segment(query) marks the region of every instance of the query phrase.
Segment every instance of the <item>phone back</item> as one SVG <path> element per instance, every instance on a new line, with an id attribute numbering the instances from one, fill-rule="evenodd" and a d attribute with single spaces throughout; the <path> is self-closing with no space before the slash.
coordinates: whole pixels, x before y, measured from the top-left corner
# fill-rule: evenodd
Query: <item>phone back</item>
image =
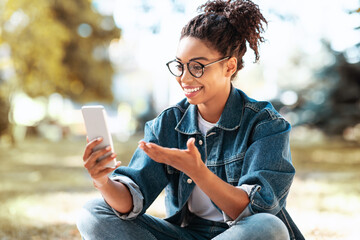
<path id="1" fill-rule="evenodd" d="M 82 112 L 84 120 L 86 130 L 89 141 L 91 141 L 99 137 L 103 138 L 102 142 L 94 148 L 94 151 L 104 148 L 108 146 L 111 146 L 113 152 L 113 146 L 112 138 L 110 132 L 108 128 L 106 111 L 105 111 L 104 107 L 100 105 L 94 106 L 82 106 Z M 115 166 L 112 162 L 108 166 Z M 109 152 L 105 157 L 111 154 L 112 152 Z M 98 158 L 99 161 L 104 158 Z"/>

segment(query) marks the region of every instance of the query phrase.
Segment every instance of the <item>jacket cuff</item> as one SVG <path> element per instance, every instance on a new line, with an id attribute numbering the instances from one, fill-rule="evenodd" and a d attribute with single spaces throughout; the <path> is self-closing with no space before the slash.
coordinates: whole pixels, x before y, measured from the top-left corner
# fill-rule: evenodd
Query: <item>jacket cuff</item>
<path id="1" fill-rule="evenodd" d="M 226 222 L 230 227 L 237 223 L 239 221 L 244 218 L 252 215 L 252 213 L 250 210 L 249 204 L 239 215 L 235 220 L 233 220 L 224 212 L 223 211 L 224 222 Z M 237 186 L 237 188 L 239 188 L 246 192 L 247 193 L 249 198 L 253 189 L 257 186 L 255 185 L 242 184 L 241 186 Z"/>
<path id="2" fill-rule="evenodd" d="M 124 220 L 130 220 L 134 219 L 139 215 L 143 208 L 143 202 L 144 198 L 143 195 L 140 190 L 139 186 L 130 178 L 126 176 L 118 176 L 120 175 L 112 177 L 110 178 L 114 181 L 115 181 L 119 182 L 125 185 L 129 190 L 131 195 L 132 195 L 133 205 L 133 209 L 129 213 L 123 214 L 119 212 L 112 208 L 112 209 L 116 215 L 120 218 Z"/>

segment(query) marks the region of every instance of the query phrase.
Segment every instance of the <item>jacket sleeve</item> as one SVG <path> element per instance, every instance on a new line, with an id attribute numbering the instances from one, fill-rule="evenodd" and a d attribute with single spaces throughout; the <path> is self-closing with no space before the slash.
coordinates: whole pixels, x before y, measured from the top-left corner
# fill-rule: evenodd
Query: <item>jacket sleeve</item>
<path id="1" fill-rule="evenodd" d="M 291 127 L 289 123 L 282 118 L 276 118 L 258 123 L 253 130 L 250 139 L 250 144 L 246 152 L 243 165 L 242 173 L 238 183 L 239 186 L 243 184 L 255 185 L 249 196 L 250 202 L 248 206 L 252 214 L 260 212 L 265 212 L 273 214 L 277 214 L 285 205 L 286 199 L 295 174 L 295 170 L 292 164 L 291 159 L 289 139 L 289 135 Z"/>
<path id="2" fill-rule="evenodd" d="M 133 199 L 133 211 L 137 211 L 128 214 L 128 217 L 122 217 L 131 219 L 143 214 L 161 192 L 168 183 L 166 172 L 164 165 L 156 162 L 149 158 L 148 155 L 139 148 L 137 148 L 128 166 L 126 167 L 120 167 L 114 171 L 111 177 L 115 180 L 123 182 L 129 189 Z M 158 140 L 154 132 L 154 120 L 146 123 L 145 128 L 144 141 L 158 144 Z M 128 179 L 125 182 L 120 179 Z"/>

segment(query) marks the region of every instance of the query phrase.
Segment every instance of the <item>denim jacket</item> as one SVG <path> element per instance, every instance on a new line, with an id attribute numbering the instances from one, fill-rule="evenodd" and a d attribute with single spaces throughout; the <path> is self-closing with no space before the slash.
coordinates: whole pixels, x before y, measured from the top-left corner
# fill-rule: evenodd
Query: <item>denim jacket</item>
<path id="1" fill-rule="evenodd" d="M 274 214 L 280 218 L 288 228 L 291 239 L 304 239 L 300 232 L 285 209 L 286 200 L 295 172 L 291 159 L 289 140 L 290 125 L 273 107 L 269 102 L 259 102 L 250 98 L 233 86 L 221 116 L 215 127 L 209 130 L 206 136 L 202 135 L 198 127 L 197 118 L 198 111 L 196 105 L 189 104 L 186 99 L 160 113 L 158 117 L 146 123 L 144 141 L 155 143 L 164 147 L 186 149 L 187 140 L 192 137 L 196 139 L 195 144 L 201 154 L 202 159 L 210 170 L 224 181 L 234 186 L 240 186 L 244 184 L 254 185 L 249 195 L 250 202 L 247 207 L 252 214 L 263 212 Z M 186 214 L 187 202 L 195 184 L 187 175 L 168 165 L 158 163 L 149 158 L 139 147 L 133 155 L 128 167 L 120 167 L 114 171 L 112 178 L 125 184 L 129 189 L 133 198 L 133 211 L 125 215 L 118 214 L 121 218 L 130 219 L 144 213 L 165 187 L 165 202 L 168 221 L 180 225 L 183 221 Z"/>

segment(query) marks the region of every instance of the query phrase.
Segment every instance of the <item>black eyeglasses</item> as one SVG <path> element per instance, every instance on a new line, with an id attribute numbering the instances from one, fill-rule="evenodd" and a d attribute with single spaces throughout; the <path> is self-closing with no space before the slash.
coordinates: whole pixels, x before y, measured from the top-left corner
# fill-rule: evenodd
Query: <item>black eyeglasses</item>
<path id="1" fill-rule="evenodd" d="M 220 59 L 216 61 L 209 63 L 205 65 L 201 63 L 194 60 L 191 60 L 187 63 L 186 63 L 188 70 L 192 76 L 196 78 L 200 78 L 204 73 L 204 68 L 211 65 L 222 61 L 230 58 L 229 56 Z M 184 64 L 177 60 L 172 60 L 166 64 L 169 70 L 175 77 L 179 77 L 183 75 L 184 69 Z"/>

